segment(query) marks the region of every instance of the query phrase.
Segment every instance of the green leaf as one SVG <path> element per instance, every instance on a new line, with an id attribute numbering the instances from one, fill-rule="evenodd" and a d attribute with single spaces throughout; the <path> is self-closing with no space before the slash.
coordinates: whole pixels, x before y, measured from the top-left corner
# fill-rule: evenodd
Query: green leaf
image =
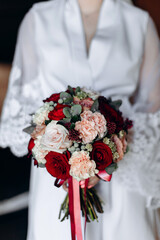
<path id="1" fill-rule="evenodd" d="M 45 120 L 45 124 L 46 126 L 53 120 Z"/>
<path id="2" fill-rule="evenodd" d="M 80 116 L 78 115 L 76 115 L 71 118 L 71 122 L 76 123 L 74 122 L 80 121 Z"/>
<path id="3" fill-rule="evenodd" d="M 38 162 L 38 167 L 43 168 L 45 168 L 45 164 L 39 163 Z"/>
<path id="4" fill-rule="evenodd" d="M 64 109 L 63 107 L 63 112 L 66 117 L 69 118 L 71 117 L 71 109 L 69 107 L 65 107 Z"/>
<path id="5" fill-rule="evenodd" d="M 75 127 L 75 123 L 72 123 L 70 127 L 70 129 L 74 129 Z"/>
<path id="6" fill-rule="evenodd" d="M 76 94 L 81 91 L 81 88 L 78 86 L 75 91 Z"/>
<path id="7" fill-rule="evenodd" d="M 72 97 L 69 93 L 65 92 L 61 92 L 60 95 L 61 100 L 62 99 L 67 98 L 65 99 Z"/>
<path id="8" fill-rule="evenodd" d="M 68 84 L 68 89 L 71 95 L 73 96 L 74 95 L 74 91 L 72 87 L 69 85 Z"/>
<path id="9" fill-rule="evenodd" d="M 64 125 L 67 123 L 69 123 L 71 120 L 71 118 L 65 118 L 63 119 L 58 121 L 57 124 Z"/>
<path id="10" fill-rule="evenodd" d="M 112 163 L 112 164 L 105 168 L 105 170 L 110 176 L 118 167 L 117 163 Z"/>
<path id="11" fill-rule="evenodd" d="M 122 100 L 115 100 L 117 101 L 113 101 L 108 104 L 116 110 L 120 110 L 119 109 L 122 104 Z"/>
<path id="12" fill-rule="evenodd" d="M 128 144 L 126 150 L 125 155 L 127 152 L 128 154 L 129 148 Z"/>
<path id="13" fill-rule="evenodd" d="M 98 111 L 99 107 L 99 104 L 98 99 L 96 99 L 93 104 L 91 108 L 91 111 L 94 112 Z"/>
<path id="14" fill-rule="evenodd" d="M 73 102 L 73 98 L 71 97 L 72 98 L 68 98 L 62 101 L 66 104 L 71 104 Z"/>
<path id="15" fill-rule="evenodd" d="M 79 115 L 81 114 L 82 110 L 82 109 L 81 105 L 78 104 L 71 107 L 71 112 L 72 116 Z"/>
<path id="16" fill-rule="evenodd" d="M 37 125 L 32 125 L 28 127 L 23 129 L 24 132 L 28 134 L 31 134 L 34 130 L 36 126 Z"/>

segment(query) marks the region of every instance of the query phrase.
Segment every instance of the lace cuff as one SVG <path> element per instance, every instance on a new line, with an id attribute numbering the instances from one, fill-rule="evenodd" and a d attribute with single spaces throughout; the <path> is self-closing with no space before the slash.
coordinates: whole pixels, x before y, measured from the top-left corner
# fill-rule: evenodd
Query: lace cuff
<path id="1" fill-rule="evenodd" d="M 38 96 L 41 95 L 36 93 L 38 92 L 33 90 L 38 88 L 38 80 L 34 80 L 29 83 L 23 84 L 23 86 L 20 85 L 20 81 L 22 73 L 20 69 L 16 66 L 13 66 L 12 71 L 10 77 L 10 82 L 6 98 L 3 107 L 1 120 L 0 127 L 0 147 L 9 147 L 14 154 L 19 157 L 27 154 L 27 146 L 29 139 L 28 134 L 24 133 L 23 130 L 26 126 L 28 126 L 31 120 L 31 116 L 29 115 L 35 112 L 36 108 L 40 105 L 41 101 Z"/>

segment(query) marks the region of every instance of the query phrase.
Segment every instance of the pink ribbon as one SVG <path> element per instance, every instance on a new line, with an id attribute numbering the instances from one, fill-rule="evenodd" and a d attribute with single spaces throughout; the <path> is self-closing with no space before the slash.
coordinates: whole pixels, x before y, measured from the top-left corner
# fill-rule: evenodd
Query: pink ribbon
<path id="1" fill-rule="evenodd" d="M 73 179 L 71 176 L 68 180 L 69 186 L 69 208 L 70 216 L 71 228 L 71 232 L 72 240 L 75 240 L 76 239 L 75 232 L 75 226 L 74 211 L 74 202 L 73 198 L 74 200 L 73 191 Z"/>
<path id="2" fill-rule="evenodd" d="M 79 183 L 76 179 L 72 178 L 73 184 L 73 196 L 74 214 L 75 226 L 75 230 L 77 238 L 77 240 L 83 240 L 82 232 L 81 223 L 81 216 L 80 199 L 80 194 Z"/>
<path id="3" fill-rule="evenodd" d="M 109 175 L 105 170 L 100 170 L 98 174 L 97 174 L 102 180 L 107 181 L 111 181 L 112 175 L 113 174 Z"/>

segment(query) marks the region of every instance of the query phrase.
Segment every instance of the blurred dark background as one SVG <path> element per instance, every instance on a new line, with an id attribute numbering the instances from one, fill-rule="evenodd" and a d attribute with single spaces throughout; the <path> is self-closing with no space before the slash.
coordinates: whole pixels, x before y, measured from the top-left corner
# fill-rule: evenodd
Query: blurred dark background
<path id="1" fill-rule="evenodd" d="M 8 80 L 9 75 L 13 58 L 17 35 L 18 28 L 25 14 L 31 6 L 35 3 L 41 1 L 23 0 L 0 0 L 0 113 L 2 107 L 4 98 L 7 90 Z M 0 149 L 1 168 L 0 179 L 0 209 L 1 207 L 7 199 L 11 200 L 23 193 L 28 192 L 29 186 L 30 166 L 31 162 L 26 156 L 22 158 L 17 158 L 12 154 L 8 148 L 6 149 Z M 0 213 L 0 240 L 26 240 L 27 224 L 27 205 L 21 210 L 5 214 L 2 215 L 1 210 Z M 134 4 L 148 11 L 154 20 L 160 34 L 160 0 L 135 0 Z"/>

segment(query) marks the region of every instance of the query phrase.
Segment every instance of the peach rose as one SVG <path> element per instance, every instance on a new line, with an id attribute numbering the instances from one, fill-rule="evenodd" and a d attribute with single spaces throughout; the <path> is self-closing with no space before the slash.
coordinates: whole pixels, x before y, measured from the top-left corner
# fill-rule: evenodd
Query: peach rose
<path id="1" fill-rule="evenodd" d="M 45 132 L 46 125 L 44 124 L 40 125 L 37 125 L 34 130 L 31 134 L 31 136 L 34 140 L 35 139 L 39 136 L 42 136 Z"/>
<path id="2" fill-rule="evenodd" d="M 117 151 L 119 155 L 119 158 L 115 160 L 117 161 L 115 162 L 118 162 L 123 159 L 124 155 L 123 146 L 122 142 L 118 137 L 117 135 L 112 135 L 111 140 L 115 143 Z"/>
<path id="3" fill-rule="evenodd" d="M 43 148 L 44 149 L 49 151 L 53 151 L 57 152 L 62 153 L 68 149 L 66 148 L 68 148 L 72 145 L 72 141 L 69 140 L 68 137 L 69 132 L 68 131 L 65 127 L 59 124 L 57 124 L 57 121 L 51 121 L 46 127 L 45 133 L 42 137 L 41 142 L 41 144 Z"/>
<path id="4" fill-rule="evenodd" d="M 81 118 L 84 119 L 88 120 L 89 121 L 93 121 L 95 124 L 95 130 L 97 131 L 100 138 L 103 138 L 104 134 L 105 133 L 107 129 L 106 125 L 107 123 L 104 117 L 101 113 L 97 112 L 93 113 L 90 111 L 85 111 L 81 114 Z"/>
<path id="5" fill-rule="evenodd" d="M 80 133 L 79 137 L 81 138 L 84 143 L 89 143 L 93 141 L 96 137 L 98 133 L 96 129 L 95 128 L 95 123 L 93 121 L 89 121 L 85 119 L 84 119 L 81 121 L 76 122 L 75 126 L 75 130 L 79 132 Z"/>
<path id="6" fill-rule="evenodd" d="M 72 176 L 79 181 L 82 180 L 89 178 L 92 176 L 96 176 L 94 175 L 98 173 L 98 170 L 96 168 L 96 163 L 92 160 L 90 160 L 89 154 L 87 152 L 83 151 L 77 151 L 73 153 L 71 159 L 70 157 L 69 164 L 71 165 L 70 170 L 70 175 Z"/>

